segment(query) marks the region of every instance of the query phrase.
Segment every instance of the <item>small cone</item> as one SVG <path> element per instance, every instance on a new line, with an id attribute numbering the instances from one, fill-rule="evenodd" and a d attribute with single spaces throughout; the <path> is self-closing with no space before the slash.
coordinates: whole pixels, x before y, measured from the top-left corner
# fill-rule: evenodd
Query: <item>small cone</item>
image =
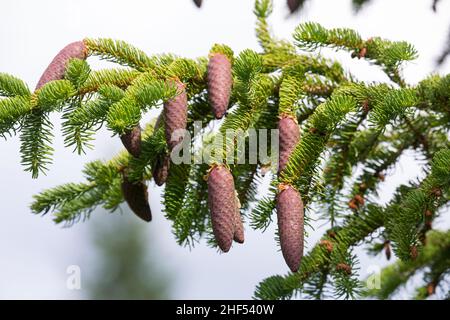
<path id="1" fill-rule="evenodd" d="M 170 156 L 168 155 L 164 155 L 162 156 L 158 156 L 154 165 L 152 173 L 154 181 L 155 181 L 156 185 L 161 186 L 166 182 L 169 173 L 170 163 Z"/>
<path id="2" fill-rule="evenodd" d="M 240 212 L 241 205 L 236 191 L 236 208 L 234 218 L 234 234 L 233 239 L 234 241 L 243 244 L 245 239 L 244 234 L 244 228 Z"/>
<path id="3" fill-rule="evenodd" d="M 298 10 L 302 4 L 304 0 L 287 0 L 287 4 L 291 14 L 292 14 Z"/>
<path id="4" fill-rule="evenodd" d="M 87 48 L 83 41 L 77 41 L 69 44 L 65 47 L 57 54 L 41 76 L 36 87 L 36 90 L 40 88 L 47 83 L 51 81 L 63 79 L 66 71 L 66 66 L 70 59 L 75 58 L 82 59 L 86 59 L 87 55 Z"/>
<path id="5" fill-rule="evenodd" d="M 234 182 L 233 176 L 227 168 L 223 166 L 216 166 L 211 169 L 208 178 L 208 202 L 210 210 L 213 232 L 220 249 L 224 252 L 228 252 L 231 246 L 233 240 L 235 228 L 235 222 L 236 208 Z"/>
<path id="6" fill-rule="evenodd" d="M 122 142 L 124 146 L 127 150 L 132 156 L 137 158 L 140 156 L 141 150 L 141 129 L 138 125 L 130 131 L 120 136 Z"/>
<path id="7" fill-rule="evenodd" d="M 193 0 L 194 4 L 199 8 L 200 8 L 202 4 L 202 0 Z"/>
<path id="8" fill-rule="evenodd" d="M 385 255 L 387 260 L 390 260 L 391 258 L 391 251 L 390 242 L 388 241 L 386 241 L 384 245 Z"/>
<path id="9" fill-rule="evenodd" d="M 128 204 L 131 210 L 140 218 L 147 222 L 151 221 L 152 217 L 150 207 L 148 201 L 148 196 L 147 187 L 145 183 L 141 181 L 136 183 L 132 183 L 124 174 L 122 184 L 122 191 L 124 198 Z"/>
<path id="10" fill-rule="evenodd" d="M 282 253 L 287 264 L 292 272 L 296 272 L 298 271 L 303 254 L 304 240 L 304 209 L 301 197 L 298 191 L 289 185 L 283 185 L 283 188 L 277 197 L 277 208 L 278 228 Z"/>

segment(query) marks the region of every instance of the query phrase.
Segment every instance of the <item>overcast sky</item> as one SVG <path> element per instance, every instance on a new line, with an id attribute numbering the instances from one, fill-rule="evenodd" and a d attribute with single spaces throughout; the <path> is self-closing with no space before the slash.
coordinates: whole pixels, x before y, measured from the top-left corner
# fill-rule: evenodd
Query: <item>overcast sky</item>
<path id="1" fill-rule="evenodd" d="M 151 54 L 169 52 L 188 57 L 205 56 L 215 42 L 228 44 L 237 53 L 246 48 L 259 50 L 254 32 L 253 0 L 205 0 L 202 9 L 198 10 L 190 0 L 42 0 L 38 1 L 2 0 L 0 7 L 0 72 L 9 73 L 24 79 L 33 89 L 43 71 L 56 53 L 68 43 L 87 37 L 108 37 L 125 40 Z M 81 180 L 80 171 L 86 162 L 100 158 L 106 159 L 122 148 L 118 139 L 111 139 L 109 132 L 101 131 L 97 136 L 96 149 L 81 157 L 63 148 L 58 116 L 55 114 L 55 160 L 48 175 L 35 180 L 20 165 L 18 136 L 0 143 L 0 298 L 84 298 L 83 290 L 71 291 L 66 288 L 66 268 L 70 265 L 80 265 L 82 273 L 90 270 L 86 260 L 90 254 L 90 244 L 87 239 L 89 221 L 65 229 L 54 225 L 50 218 L 33 216 L 28 208 L 32 195 L 44 189 L 68 182 Z M 150 198 L 154 219 L 148 226 L 148 233 L 155 242 L 163 264 L 177 276 L 173 293 L 173 298 L 250 298 L 257 283 L 267 276 L 286 273 L 287 268 L 275 245 L 273 227 L 264 234 L 247 229 L 245 245 L 235 245 L 228 254 L 219 254 L 202 243 L 190 251 L 177 245 L 172 235 L 170 225 L 161 214 L 159 193 L 161 189 L 151 184 Z M 374 0 L 357 15 L 353 15 L 349 0 L 313 0 L 308 2 L 304 12 L 288 18 L 285 0 L 275 0 L 274 14 L 270 21 L 277 36 L 289 39 L 295 26 L 302 21 L 317 21 L 328 27 L 353 27 L 364 37 L 379 36 L 395 40 L 405 40 L 414 44 L 419 52 L 419 59 L 407 65 L 403 73 L 409 83 L 416 83 L 434 71 L 445 74 L 450 71 L 449 61 L 437 71 L 434 62 L 446 38 L 450 20 L 450 1 L 441 0 L 436 14 L 431 11 L 431 0 Z M 370 81 L 388 81 L 381 71 L 363 61 L 352 60 L 347 53 L 334 55 L 359 79 Z M 383 186 L 382 201 L 386 201 L 397 183 L 406 181 L 418 172 L 418 167 L 413 164 L 412 157 L 405 157 L 394 178 Z M 362 262 L 362 273 L 367 272 L 368 265 L 385 263 L 381 257 L 370 261 L 364 258 Z M 320 236 L 321 232 L 309 230 L 308 242 L 311 247 Z M 109 216 L 100 212 L 95 218 L 107 223 Z M 93 67 L 101 65 L 93 61 Z M 123 219 L 135 219 L 124 215 Z"/>

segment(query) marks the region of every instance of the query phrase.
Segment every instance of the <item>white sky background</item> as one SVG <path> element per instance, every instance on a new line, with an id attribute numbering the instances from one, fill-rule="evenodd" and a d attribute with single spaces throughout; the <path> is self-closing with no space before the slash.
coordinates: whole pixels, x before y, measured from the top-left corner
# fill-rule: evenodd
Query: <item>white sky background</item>
<path id="1" fill-rule="evenodd" d="M 151 54 L 169 52 L 188 57 L 205 56 L 215 42 L 228 44 L 237 53 L 246 48 L 259 49 L 254 33 L 253 0 L 205 0 L 201 10 L 196 9 L 191 0 L 89 0 L 42 1 L 2 0 L 0 6 L 0 72 L 10 73 L 26 81 L 33 89 L 41 74 L 56 53 L 68 43 L 86 37 L 108 37 L 125 40 Z M 50 218 L 33 216 L 28 208 L 33 195 L 44 189 L 68 182 L 81 180 L 81 169 L 86 162 L 100 158 L 106 159 L 121 148 L 119 138 L 111 139 L 109 132 L 101 131 L 97 136 L 96 148 L 81 158 L 63 147 L 58 116 L 54 116 L 55 130 L 55 160 L 48 175 L 35 180 L 20 165 L 18 136 L 0 143 L 0 298 L 84 298 L 83 290 L 71 291 L 66 289 L 66 269 L 68 265 L 80 265 L 82 272 L 89 272 L 88 258 L 92 254 L 88 237 L 89 221 L 66 229 L 54 225 Z M 148 226 L 148 232 L 160 252 L 162 262 L 175 276 L 173 298 L 250 298 L 257 283 L 267 276 L 286 273 L 287 268 L 275 245 L 273 227 L 264 234 L 247 229 L 245 245 L 235 245 L 228 254 L 218 254 L 203 243 L 198 245 L 191 251 L 176 244 L 169 223 L 161 215 L 158 194 L 150 184 L 150 195 L 154 220 Z M 380 36 L 394 40 L 406 40 L 414 44 L 419 52 L 420 58 L 406 66 L 404 74 L 408 82 L 415 83 L 434 71 L 434 60 L 445 42 L 450 21 L 450 1 L 441 0 L 436 14 L 431 11 L 431 0 L 375 0 L 355 16 L 348 0 L 313 0 L 301 14 L 287 19 L 287 8 L 284 0 L 275 0 L 275 9 L 270 21 L 276 36 L 290 39 L 293 30 L 299 22 L 313 20 L 327 27 L 352 27 L 359 31 L 363 37 Z M 363 61 L 353 60 L 346 54 L 338 54 L 339 59 L 361 80 L 387 81 L 381 71 Z M 383 186 L 383 202 L 395 187 L 396 183 L 406 181 L 418 172 L 410 157 L 405 157 L 394 178 Z M 383 264 L 384 258 L 369 261 L 362 259 L 362 274 L 366 272 L 368 265 L 373 262 Z M 323 232 L 310 230 L 309 244 L 313 245 Z M 110 217 L 103 213 L 94 214 L 106 224 Z M 448 60 L 439 73 L 450 73 L 450 64 Z M 123 214 L 122 219 L 136 219 Z"/>

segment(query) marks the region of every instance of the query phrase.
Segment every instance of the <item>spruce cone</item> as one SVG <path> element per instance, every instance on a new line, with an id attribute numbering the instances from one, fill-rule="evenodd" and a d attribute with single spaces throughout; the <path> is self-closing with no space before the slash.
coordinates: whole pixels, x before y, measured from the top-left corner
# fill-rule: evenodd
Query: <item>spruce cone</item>
<path id="1" fill-rule="evenodd" d="M 216 240 L 220 248 L 223 252 L 228 252 L 231 246 L 234 236 L 236 208 L 234 182 L 231 172 L 225 166 L 217 166 L 212 168 L 208 177 L 208 200 L 211 216 L 213 232 Z"/>
<path id="2" fill-rule="evenodd" d="M 298 10 L 302 4 L 304 0 L 287 0 L 287 4 L 291 14 Z"/>
<path id="3" fill-rule="evenodd" d="M 166 182 L 168 176 L 170 165 L 170 156 L 166 154 L 164 155 L 158 156 L 153 167 L 152 173 L 154 181 L 155 181 L 156 185 L 161 186 Z"/>
<path id="4" fill-rule="evenodd" d="M 244 229 L 242 220 L 240 212 L 240 202 L 237 193 L 236 194 L 236 208 L 234 218 L 234 233 L 233 240 L 239 243 L 243 244 L 245 239 L 244 236 Z"/>
<path id="5" fill-rule="evenodd" d="M 131 210 L 140 218 L 147 222 L 151 221 L 152 217 L 150 207 L 148 201 L 148 197 L 147 186 L 143 181 L 134 183 L 130 182 L 125 174 L 122 182 L 122 191 L 124 198 L 128 204 Z"/>
<path id="6" fill-rule="evenodd" d="M 40 88 L 47 83 L 51 81 L 63 79 L 66 69 L 66 65 L 70 59 L 75 58 L 82 59 L 86 59 L 87 55 L 87 49 L 83 41 L 78 41 L 70 44 L 63 48 L 55 57 L 46 69 L 39 80 L 37 85 L 36 90 Z"/>
<path id="7" fill-rule="evenodd" d="M 207 80 L 209 97 L 213 112 L 215 117 L 218 119 L 222 118 L 226 112 L 228 107 L 232 85 L 232 80 L 231 63 L 226 55 L 221 53 L 213 53 L 210 57 L 208 65 L 208 82 Z"/>
<path id="8" fill-rule="evenodd" d="M 387 241 L 384 243 L 384 247 L 385 255 L 387 260 L 390 260 L 391 256 L 391 250 L 390 243 L 391 242 Z"/>
<path id="9" fill-rule="evenodd" d="M 290 156 L 300 139 L 300 134 L 299 127 L 295 119 L 290 116 L 282 116 L 278 123 L 279 135 L 279 162 L 278 173 L 282 172 L 285 168 Z"/>
<path id="10" fill-rule="evenodd" d="M 198 8 L 200 8 L 202 4 L 202 0 L 193 0 L 193 1 Z"/>
<path id="11" fill-rule="evenodd" d="M 185 85 L 179 81 L 176 81 L 176 85 L 178 89 L 179 93 L 176 97 L 165 102 L 163 107 L 165 126 L 165 130 L 166 140 L 170 150 L 172 150 L 182 139 L 182 137 L 172 140 L 172 135 L 176 130 L 181 129 L 185 129 L 187 124 L 187 95 L 185 89 Z"/>
<path id="12" fill-rule="evenodd" d="M 294 272 L 298 271 L 301 259 L 303 255 L 304 239 L 304 209 L 302 200 L 299 192 L 289 185 L 283 185 L 283 190 L 277 195 L 277 208 L 278 226 L 281 248 L 285 260 L 291 271 Z"/>
<path id="13" fill-rule="evenodd" d="M 134 127 L 131 131 L 124 134 L 120 136 L 122 142 L 124 146 L 127 150 L 132 156 L 137 158 L 140 156 L 141 150 L 141 129 L 139 125 Z"/>

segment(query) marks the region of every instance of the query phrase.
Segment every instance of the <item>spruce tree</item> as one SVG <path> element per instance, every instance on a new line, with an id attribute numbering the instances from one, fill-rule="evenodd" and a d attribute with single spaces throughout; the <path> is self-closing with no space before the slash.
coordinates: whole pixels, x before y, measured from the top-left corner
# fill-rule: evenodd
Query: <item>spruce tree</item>
<path id="1" fill-rule="evenodd" d="M 36 214 L 51 213 L 57 224 L 69 225 L 87 218 L 97 206 L 114 212 L 125 200 L 137 216 L 148 222 L 152 217 L 148 203 L 147 182 L 153 179 L 158 185 L 165 184 L 163 199 L 165 217 L 172 222 L 174 235 L 180 245 L 192 246 L 202 238 L 207 238 L 210 245 L 228 252 L 232 240 L 243 242 L 241 218 L 247 226 L 264 232 L 278 214 L 279 238 L 283 254 L 292 272 L 267 278 L 257 285 L 254 295 L 256 299 L 288 299 L 296 296 L 320 298 L 329 293 L 344 298 L 373 297 L 388 298 L 417 272 L 424 271 L 424 286 L 417 289 L 416 298 L 425 298 L 434 294 L 448 277 L 450 266 L 450 233 L 432 229 L 433 221 L 445 213 L 450 197 L 450 155 L 449 132 L 450 108 L 450 76 L 432 75 L 413 87 L 403 79 L 401 69 L 404 63 L 416 59 L 417 53 L 412 44 L 375 37 L 363 39 L 357 31 L 345 28 L 327 29 L 316 23 L 301 23 L 293 32 L 293 41 L 279 40 L 270 34 L 267 20 L 272 10 L 271 0 L 257 0 L 253 11 L 257 18 L 256 33 L 262 49 L 258 52 L 248 49 L 236 54 L 227 45 L 214 45 L 208 56 L 192 59 L 166 54 L 151 56 L 121 40 L 87 38 L 69 45 L 60 52 L 43 75 L 36 90 L 31 91 L 22 80 L 0 72 L 0 135 L 20 134 L 22 163 L 34 178 L 48 170 L 52 160 L 52 125 L 48 115 L 57 112 L 61 114 L 66 145 L 81 155 L 89 150 L 94 133 L 104 125 L 124 143 L 124 150 L 108 161 L 89 162 L 83 171 L 86 182 L 60 185 L 36 195 L 30 209 Z M 234 160 L 237 147 L 233 138 L 225 137 L 225 148 L 216 148 L 208 162 L 177 163 L 168 159 L 187 142 L 202 139 L 202 149 L 214 147 L 227 130 L 271 129 L 280 128 L 281 169 L 271 173 L 272 181 L 268 194 L 257 194 L 258 186 L 270 163 L 237 163 L 226 158 L 230 151 Z M 387 171 L 395 168 L 401 155 L 413 149 L 422 155 L 424 176 L 399 187 L 387 205 L 378 204 L 377 190 Z M 322 57 L 318 51 L 322 46 L 348 52 L 354 59 L 364 59 L 385 72 L 389 79 L 387 83 L 367 83 L 358 81 L 336 61 Z M 370 239 L 370 252 L 396 256 L 397 260 L 381 272 L 381 289 L 368 288 L 358 278 L 358 259 L 353 250 Z M 303 242 L 313 230 L 307 226 L 312 210 L 319 212 L 323 220 L 332 224 L 318 243 Z M 91 70 L 88 60 L 94 56 L 116 63 L 119 68 Z M 161 115 L 149 123 L 140 123 L 145 112 L 163 105 Z M 188 159 L 204 152 L 193 142 Z M 186 127 L 188 135 L 174 140 L 173 132 Z M 214 131 L 207 124 L 222 116 L 220 127 Z M 243 135 L 246 147 L 251 143 L 251 135 Z M 204 127 L 197 131 L 195 121 L 202 121 Z M 223 112 L 224 100 L 228 110 Z"/>

